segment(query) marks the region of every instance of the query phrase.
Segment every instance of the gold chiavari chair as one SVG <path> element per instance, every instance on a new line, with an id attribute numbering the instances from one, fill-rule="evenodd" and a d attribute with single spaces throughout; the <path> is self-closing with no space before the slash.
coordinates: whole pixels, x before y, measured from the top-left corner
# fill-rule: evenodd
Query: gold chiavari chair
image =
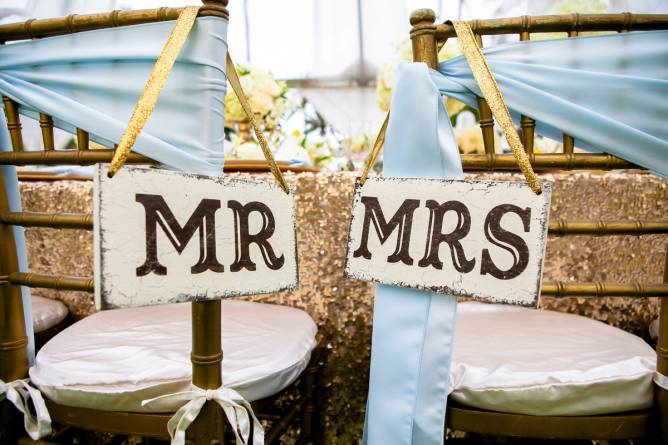
<path id="1" fill-rule="evenodd" d="M 4 383 L 28 377 L 27 337 L 24 323 L 21 286 L 62 290 L 93 292 L 93 278 L 40 274 L 20 271 L 12 226 L 83 230 L 93 230 L 92 214 L 43 213 L 39 212 L 11 212 L 6 189 L 2 185 L 0 197 L 0 378 Z M 287 430 L 295 426 L 299 429 L 298 443 L 304 444 L 317 442 L 319 403 L 317 389 L 324 358 L 320 347 L 316 345 L 304 369 L 296 380 L 276 394 L 251 402 L 256 415 L 270 426 L 265 435 L 266 444 L 277 443 Z M 90 149 L 88 132 L 80 128 L 76 129 L 77 150 L 54 149 L 53 118 L 41 112 L 39 119 L 43 141 L 43 150 L 24 151 L 21 121 L 18 105 L 8 97 L 3 97 L 4 110 L 11 142 L 11 151 L 0 151 L 0 165 L 87 165 L 111 162 L 113 149 Z M 92 30 L 162 21 L 175 20 L 183 8 L 164 8 L 124 11 L 36 20 L 0 26 L 0 44 L 10 41 L 43 38 Z M 168 439 L 167 423 L 173 412 L 123 412 L 70 406 L 46 399 L 46 403 L 53 423 L 57 425 L 113 434 L 136 435 L 147 438 Z M 221 300 L 191 303 L 192 335 L 192 383 L 203 389 L 215 389 L 222 385 L 221 368 L 223 353 L 221 342 Z M 188 430 L 187 443 L 209 444 L 224 442 L 231 432 L 221 408 L 213 402 L 207 402 L 200 415 Z M 13 408 L 5 401 L 0 403 L 4 419 L 0 419 L 0 442 L 12 440 L 22 433 L 22 423 L 11 416 Z M 213 16 L 228 19 L 227 0 L 204 0 L 198 12 L 200 17 Z M 154 164 L 151 159 L 132 152 L 126 162 L 136 164 Z M 19 443 L 38 443 L 22 437 Z M 0 170 L 0 185 L 5 183 Z"/>
<path id="2" fill-rule="evenodd" d="M 475 434 L 558 439 L 631 439 L 651 437 L 668 441 L 668 391 L 655 384 L 655 405 L 649 409 L 627 412 L 614 412 L 614 406 L 610 414 L 594 415 L 525 415 L 466 405 L 450 399 L 446 419 L 447 428 Z M 597 31 L 610 31 L 621 32 L 668 29 L 668 15 L 647 15 L 625 13 L 591 15 L 579 14 L 552 16 L 526 16 L 510 18 L 470 21 L 470 25 L 480 45 L 483 35 L 516 34 L 523 41 L 529 39 L 532 33 L 562 32 L 575 39 L 580 32 Z M 660 312 L 660 332 L 657 349 L 657 371 L 665 376 L 668 372 L 668 297 L 668 284 L 652 284 L 641 283 L 625 284 L 602 282 L 581 283 L 543 282 L 541 292 L 542 296 L 607 297 L 662 297 Z M 563 134 L 563 153 L 549 154 L 533 154 L 535 121 L 529 116 L 521 116 L 522 142 L 536 171 L 639 169 L 636 165 L 608 154 L 574 153 L 574 137 Z M 438 61 L 437 52 L 447 39 L 457 37 L 452 24 L 436 24 L 434 11 L 424 9 L 413 12 L 410 18 L 414 62 L 425 62 L 431 68 L 437 69 Z M 668 220 L 654 221 L 569 221 L 559 220 L 550 222 L 549 231 L 551 235 L 638 235 L 668 233 Z M 494 145 L 494 122 L 491 111 L 484 98 L 478 98 L 480 125 L 484 142 L 485 154 L 462 154 L 462 162 L 465 170 L 517 170 L 513 154 L 497 154 Z M 513 326 L 516 335 L 522 335 L 522 326 Z M 668 283 L 668 261 L 664 282 Z M 546 406 L 555 401 L 545 400 Z"/>

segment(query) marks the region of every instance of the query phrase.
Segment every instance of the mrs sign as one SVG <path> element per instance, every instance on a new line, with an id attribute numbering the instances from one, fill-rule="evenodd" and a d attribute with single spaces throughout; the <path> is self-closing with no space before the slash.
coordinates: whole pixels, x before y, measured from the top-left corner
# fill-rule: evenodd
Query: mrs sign
<path id="1" fill-rule="evenodd" d="M 357 183 L 353 203 L 345 272 L 348 277 L 407 287 L 411 287 L 499 302 L 534 306 L 538 299 L 546 240 L 551 187 L 543 184 L 542 195 L 535 195 L 526 184 L 518 182 L 501 182 L 389 178 L 369 178 L 362 187 Z"/>
<path id="2" fill-rule="evenodd" d="M 96 169 L 94 190 L 95 246 L 95 295 L 98 308 L 126 307 L 230 297 L 240 295 L 265 293 L 296 289 L 298 285 L 294 200 L 294 193 L 287 194 L 275 183 L 204 176 L 147 168 L 123 167 L 112 180 L 107 177 L 107 168 L 99 165 Z"/>

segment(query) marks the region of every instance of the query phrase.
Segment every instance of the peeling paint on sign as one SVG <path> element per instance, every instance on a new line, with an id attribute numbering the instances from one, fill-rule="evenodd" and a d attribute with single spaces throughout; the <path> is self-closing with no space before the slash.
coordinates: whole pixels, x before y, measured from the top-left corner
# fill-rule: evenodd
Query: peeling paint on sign
<path id="1" fill-rule="evenodd" d="M 272 182 L 212 177 L 150 168 L 124 167 L 111 179 L 107 177 L 107 167 L 98 165 L 95 172 L 94 191 L 95 295 L 97 309 L 104 309 L 224 298 L 245 295 L 295 290 L 298 286 L 294 189 L 288 195 Z"/>
<path id="2" fill-rule="evenodd" d="M 539 295 L 547 233 L 551 191 L 550 184 L 543 184 L 542 195 L 535 195 L 526 183 L 517 182 L 415 179 L 382 177 L 368 179 L 362 187 L 357 180 L 353 202 L 344 275 L 352 278 L 455 295 L 468 296 L 485 301 L 535 306 Z"/>

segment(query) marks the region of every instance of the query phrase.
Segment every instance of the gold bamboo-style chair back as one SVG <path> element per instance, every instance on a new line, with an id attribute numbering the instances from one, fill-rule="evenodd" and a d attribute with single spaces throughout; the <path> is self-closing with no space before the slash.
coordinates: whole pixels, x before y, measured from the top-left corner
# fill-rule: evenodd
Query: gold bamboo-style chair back
<path id="1" fill-rule="evenodd" d="M 472 433 L 539 438 L 572 439 L 631 439 L 661 434 L 663 441 L 668 441 L 668 390 L 656 385 L 655 407 L 648 410 L 596 416 L 534 416 L 482 410 L 449 401 L 446 424 L 450 429 Z M 534 33 L 565 33 L 571 38 L 577 38 L 580 33 L 594 31 L 630 32 L 668 29 L 668 15 L 624 14 L 580 14 L 545 16 L 525 16 L 509 18 L 469 21 L 478 43 L 482 48 L 482 36 L 488 35 L 517 34 L 520 41 L 529 40 Z M 668 258 L 664 283 L 560 282 L 542 282 L 541 295 L 560 297 L 662 297 L 660 309 L 660 330 L 657 349 L 657 371 L 665 376 L 668 372 Z M 573 137 L 563 133 L 563 153 L 534 154 L 534 135 L 535 121 L 529 116 L 522 116 L 520 121 L 522 141 L 534 169 L 539 172 L 566 170 L 621 170 L 642 168 L 621 159 L 605 153 L 576 153 L 574 149 L 576 142 Z M 578 235 L 631 235 L 668 234 L 668 220 L 590 221 L 552 220 L 549 225 L 549 234 L 555 236 Z M 438 69 L 438 51 L 448 38 L 457 37 L 452 24 L 435 24 L 435 13 L 423 8 L 412 13 L 410 19 L 413 56 L 415 62 L 423 62 L 433 69 Z M 465 171 L 481 171 L 518 170 L 513 154 L 497 154 L 494 144 L 494 119 L 485 98 L 477 97 L 480 123 L 484 144 L 485 154 L 462 154 L 462 163 Z"/>
<path id="2" fill-rule="evenodd" d="M 42 274 L 20 271 L 13 226 L 93 230 L 93 218 L 91 213 L 69 213 L 11 212 L 6 189 L 3 184 L 0 194 L 0 379 L 6 382 L 26 378 L 28 374 L 27 338 L 24 323 L 21 286 L 93 293 L 94 287 L 93 278 Z M 77 149 L 57 150 L 54 144 L 54 124 L 51 116 L 40 112 L 39 121 L 44 147 L 24 147 L 18 103 L 3 95 L 4 109 L 12 150 L 0 151 L 0 165 L 86 165 L 111 162 L 114 149 L 91 149 L 88 131 L 76 128 Z M 316 348 L 305 371 L 286 391 L 293 391 L 297 394 L 277 410 L 276 400 L 285 395 L 285 391 L 253 403 L 254 410 L 260 419 L 269 421 L 271 426 L 265 436 L 266 443 L 276 443 L 295 421 L 299 421 L 300 443 L 314 443 L 317 432 L 318 412 L 316 390 L 318 375 L 323 366 L 320 349 Z M 33 20 L 0 26 L 0 44 L 11 41 L 42 38 L 91 30 L 163 21 L 176 20 L 183 8 L 164 7 L 156 9 L 120 11 L 86 15 L 71 15 L 60 18 Z M 164 439 L 169 438 L 166 425 L 173 413 L 136 413 L 104 411 L 66 406 L 46 400 L 52 421 L 57 424 L 102 432 Z M 222 386 L 221 369 L 223 354 L 221 346 L 221 301 L 192 302 L 192 383 L 202 389 L 214 389 Z M 224 443 L 226 421 L 220 406 L 207 402 L 197 419 L 188 430 L 189 443 Z M 212 16 L 228 19 L 227 0 L 204 0 L 197 17 Z M 126 162 L 134 164 L 154 164 L 153 159 L 131 152 Z M 0 185 L 5 181 L 0 170 Z"/>

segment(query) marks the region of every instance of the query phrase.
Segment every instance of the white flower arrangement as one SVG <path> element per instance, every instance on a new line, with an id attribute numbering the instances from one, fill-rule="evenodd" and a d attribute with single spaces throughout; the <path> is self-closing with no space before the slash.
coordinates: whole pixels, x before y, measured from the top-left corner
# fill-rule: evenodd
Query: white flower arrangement
<path id="1" fill-rule="evenodd" d="M 256 116 L 264 128 L 271 130 L 275 128 L 282 117 L 294 106 L 289 99 L 287 94 L 288 90 L 287 84 L 283 81 L 275 79 L 271 72 L 254 67 L 248 67 L 237 65 L 236 69 L 242 86 L 251 107 Z M 225 125 L 232 128 L 232 123 L 246 121 L 246 116 L 236 95 L 228 83 L 227 93 L 225 99 Z"/>

